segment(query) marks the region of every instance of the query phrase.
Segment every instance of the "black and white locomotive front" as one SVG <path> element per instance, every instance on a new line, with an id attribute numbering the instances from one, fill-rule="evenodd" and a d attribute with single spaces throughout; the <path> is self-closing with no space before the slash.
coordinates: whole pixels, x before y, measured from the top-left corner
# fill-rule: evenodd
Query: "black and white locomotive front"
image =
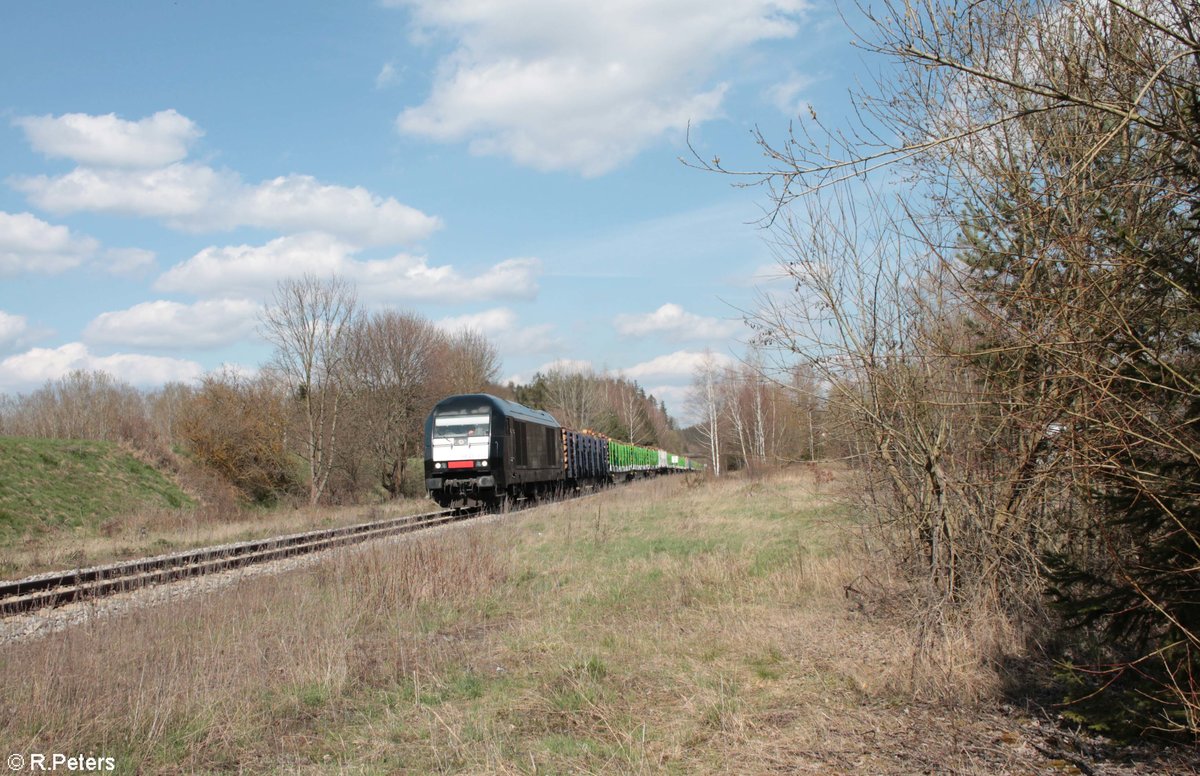
<path id="1" fill-rule="evenodd" d="M 469 394 L 448 397 L 437 404 L 427 419 L 425 429 L 425 482 L 431 497 L 443 507 L 500 506 L 507 500 L 534 497 L 558 491 L 563 481 L 562 448 L 562 428 L 550 414 L 487 394 Z"/>

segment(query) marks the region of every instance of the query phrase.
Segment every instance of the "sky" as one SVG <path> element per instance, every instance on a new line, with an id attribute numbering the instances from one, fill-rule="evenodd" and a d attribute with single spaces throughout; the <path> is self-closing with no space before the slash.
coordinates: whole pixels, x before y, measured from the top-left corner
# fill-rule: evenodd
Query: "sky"
<path id="1" fill-rule="evenodd" d="M 498 347 L 504 380 L 523 381 L 558 364 L 633 377 L 684 420 L 686 388 L 706 350 L 718 361 L 736 362 L 748 334 L 741 319 L 773 272 L 768 237 L 757 223 L 768 193 L 682 163 L 692 152 L 742 170 L 763 164 L 751 130 L 779 139 L 798 115 L 845 112 L 846 93 L 862 63 L 834 6 L 802 0 L 349 0 L 343 3 L 203 0 L 50 1 L 2 4 L 0 24 L 0 392 L 27 392 L 74 369 L 101 369 L 144 389 L 225 367 L 254 372 L 272 352 L 259 333 L 258 316 L 281 279 L 335 273 L 355 282 L 362 309 L 415 311 L 448 330 L 475 326 Z"/>

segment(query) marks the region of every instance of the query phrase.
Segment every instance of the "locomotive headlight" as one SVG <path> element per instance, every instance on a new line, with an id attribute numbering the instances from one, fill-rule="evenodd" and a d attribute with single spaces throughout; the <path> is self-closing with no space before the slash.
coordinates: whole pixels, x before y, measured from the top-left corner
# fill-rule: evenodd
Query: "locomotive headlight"
<path id="1" fill-rule="evenodd" d="M 476 461 L 476 465 L 480 467 L 484 467 L 488 464 L 486 460 L 478 460 L 480 461 Z"/>
<path id="2" fill-rule="evenodd" d="M 434 466 L 435 469 L 439 469 L 443 468 L 443 463 L 439 462 L 436 462 Z"/>

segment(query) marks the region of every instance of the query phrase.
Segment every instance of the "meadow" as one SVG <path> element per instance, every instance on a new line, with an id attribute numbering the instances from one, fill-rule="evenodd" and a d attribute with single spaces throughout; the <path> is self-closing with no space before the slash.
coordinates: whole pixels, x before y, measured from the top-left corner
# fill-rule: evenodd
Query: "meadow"
<path id="1" fill-rule="evenodd" d="M 841 483 L 803 469 L 755 480 L 666 477 L 426 535 L 341 551 L 321 563 L 277 577 L 246 579 L 225 591 L 125 613 L 29 641 L 0 646 L 0 748 L 7 752 L 66 752 L 115 757 L 117 772 L 486 773 L 793 773 L 1028 772 L 1046 768 L 1047 756 L 1028 745 L 1030 720 L 1004 705 L 998 678 L 978 661 L 979 633 L 931 645 L 918 642 L 900 609 L 865 603 L 860 593 L 870 587 L 903 589 L 872 550 L 856 514 L 828 494 Z"/>

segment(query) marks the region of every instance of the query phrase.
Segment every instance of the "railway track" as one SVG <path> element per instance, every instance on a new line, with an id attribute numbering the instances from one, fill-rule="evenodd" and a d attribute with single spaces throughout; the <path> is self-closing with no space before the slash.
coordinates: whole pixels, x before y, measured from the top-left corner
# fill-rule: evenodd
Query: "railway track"
<path id="1" fill-rule="evenodd" d="M 442 525 L 474 515 L 478 510 L 446 510 L 400 517 L 329 529 L 311 531 L 182 552 L 127 562 L 38 575 L 19 580 L 0 582 L 0 618 L 83 600 L 91 600 L 134 589 L 290 557 Z"/>

